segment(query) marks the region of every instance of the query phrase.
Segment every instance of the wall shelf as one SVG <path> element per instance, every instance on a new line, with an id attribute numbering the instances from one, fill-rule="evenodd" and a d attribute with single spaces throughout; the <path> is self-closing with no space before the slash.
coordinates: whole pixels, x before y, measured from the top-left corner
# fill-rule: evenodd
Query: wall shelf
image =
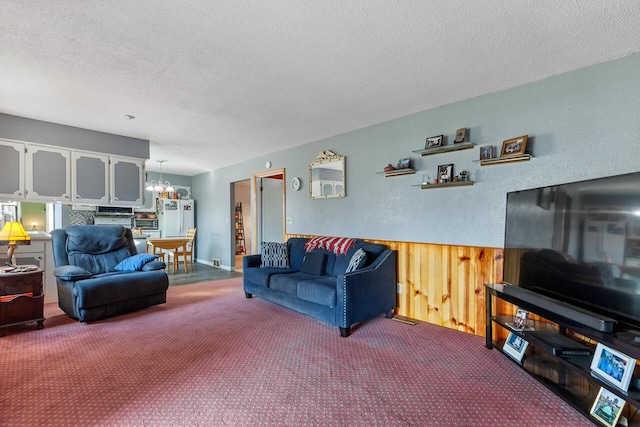
<path id="1" fill-rule="evenodd" d="M 404 168 L 406 169 L 397 169 L 392 171 L 386 172 L 377 172 L 377 174 L 381 174 L 385 176 L 386 177 L 390 177 L 404 175 L 414 174 L 417 172 L 413 169 L 409 168 Z"/>
<path id="2" fill-rule="evenodd" d="M 486 166 L 499 164 L 510 163 L 516 162 L 529 161 L 533 156 L 529 154 L 524 154 L 522 155 L 513 156 L 507 157 L 502 157 L 490 159 L 480 160 L 474 160 L 474 162 L 479 162 L 481 166 Z"/>
<path id="3" fill-rule="evenodd" d="M 427 148 L 419 150 L 413 150 L 414 153 L 419 154 L 423 156 L 431 155 L 463 150 L 468 149 L 475 147 L 475 144 L 471 142 L 464 142 L 462 143 L 455 143 L 452 145 L 443 146 L 439 147 Z"/>
<path id="4" fill-rule="evenodd" d="M 427 184 L 422 184 L 416 185 L 414 186 L 419 186 L 422 190 L 429 189 L 451 187 L 470 186 L 474 184 L 474 182 L 472 181 L 454 181 L 445 183 Z"/>

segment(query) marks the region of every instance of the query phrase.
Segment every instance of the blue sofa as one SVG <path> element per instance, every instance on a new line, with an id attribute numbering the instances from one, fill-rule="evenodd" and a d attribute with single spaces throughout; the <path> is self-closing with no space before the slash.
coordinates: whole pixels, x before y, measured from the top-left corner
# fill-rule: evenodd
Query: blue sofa
<path id="1" fill-rule="evenodd" d="M 152 255 L 137 254 L 135 243 L 130 229 L 119 226 L 105 226 L 80 225 L 51 231 L 51 235 L 57 285 L 59 307 L 70 316 L 84 322 L 92 321 L 166 302 L 166 294 L 169 284 L 164 262 L 150 259 Z"/>
<path id="2" fill-rule="evenodd" d="M 303 238 L 290 238 L 286 243 L 289 260 L 289 268 L 262 267 L 262 254 L 248 255 L 243 258 L 243 284 L 245 295 L 248 299 L 255 295 L 261 298 L 324 321 L 339 327 L 341 336 L 349 337 L 353 325 L 383 313 L 391 319 L 396 306 L 396 253 L 382 245 L 369 243 L 356 239 L 354 245 L 344 254 L 336 255 L 333 251 L 317 248 L 307 252 L 305 245 L 309 239 Z M 354 271 L 346 272 L 354 253 L 359 249 L 363 249 L 366 254 L 366 260 Z M 323 262 L 310 269 L 305 259 L 309 253 L 322 254 Z"/>

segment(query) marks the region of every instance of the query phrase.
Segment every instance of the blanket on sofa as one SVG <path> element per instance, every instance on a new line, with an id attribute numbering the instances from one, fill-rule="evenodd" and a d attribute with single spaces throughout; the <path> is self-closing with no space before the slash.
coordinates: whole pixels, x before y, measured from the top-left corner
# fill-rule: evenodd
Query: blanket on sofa
<path id="1" fill-rule="evenodd" d="M 321 236 L 319 237 L 315 237 L 309 240 L 305 245 L 305 251 L 309 252 L 315 249 L 324 249 L 338 255 L 345 255 L 351 247 L 355 246 L 356 238 L 335 237 Z"/>

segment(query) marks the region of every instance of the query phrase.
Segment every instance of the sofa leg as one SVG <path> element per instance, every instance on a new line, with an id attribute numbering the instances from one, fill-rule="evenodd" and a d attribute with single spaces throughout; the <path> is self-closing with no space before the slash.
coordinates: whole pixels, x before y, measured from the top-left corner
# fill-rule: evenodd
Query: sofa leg
<path id="1" fill-rule="evenodd" d="M 351 328 L 349 327 L 344 327 L 346 328 L 340 327 L 339 328 L 341 337 L 349 337 L 351 333 Z"/>
<path id="2" fill-rule="evenodd" d="M 393 318 L 394 309 L 393 311 L 393 309 L 391 310 L 387 310 L 389 311 L 385 312 L 385 317 L 389 319 Z"/>
<path id="3" fill-rule="evenodd" d="M 253 295 L 251 293 L 245 292 L 245 297 L 249 299 L 252 298 Z"/>

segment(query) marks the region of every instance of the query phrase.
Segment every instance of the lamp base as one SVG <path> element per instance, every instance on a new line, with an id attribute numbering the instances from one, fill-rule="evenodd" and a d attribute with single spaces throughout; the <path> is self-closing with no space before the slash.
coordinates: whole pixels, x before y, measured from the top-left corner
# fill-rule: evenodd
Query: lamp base
<path id="1" fill-rule="evenodd" d="M 11 266 L 15 266 L 16 265 L 16 261 L 14 256 L 14 252 L 16 248 L 16 244 L 14 243 L 9 243 L 8 251 L 7 253 L 8 259 L 7 263 Z"/>

